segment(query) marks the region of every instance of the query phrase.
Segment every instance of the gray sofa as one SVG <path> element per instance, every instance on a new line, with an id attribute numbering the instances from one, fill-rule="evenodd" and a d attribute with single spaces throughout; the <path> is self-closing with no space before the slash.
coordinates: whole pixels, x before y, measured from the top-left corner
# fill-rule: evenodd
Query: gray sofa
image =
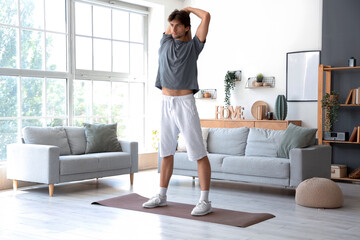
<path id="1" fill-rule="evenodd" d="M 274 130 L 266 129 L 241 127 L 243 128 L 210 128 L 206 140 L 208 155 L 212 170 L 211 178 L 216 179 L 275 185 L 287 187 L 296 187 L 305 179 L 313 177 L 317 177 L 330 178 L 331 170 L 331 147 L 323 145 L 315 145 L 315 133 L 311 145 L 304 148 L 292 148 L 289 153 L 289 158 L 284 158 L 278 157 L 278 152 L 285 130 Z M 177 151 L 174 156 L 174 170 L 172 174 L 197 177 L 197 163 L 189 161 L 186 152 L 181 152 Z M 161 159 L 159 156 L 158 169 L 160 169 L 161 163 Z"/>
<path id="2" fill-rule="evenodd" d="M 34 127 L 27 127 L 23 129 L 23 140 L 25 144 L 17 143 L 7 145 L 7 160 L 8 164 L 7 171 L 7 178 L 13 180 L 14 189 L 17 189 L 17 180 L 48 184 L 49 186 L 49 195 L 53 196 L 54 184 L 80 180 L 125 174 L 130 174 L 130 182 L 133 183 L 133 179 L 134 173 L 138 171 L 138 143 L 129 141 L 119 140 L 122 150 L 121 152 L 98 152 L 85 154 L 87 143 L 84 127 L 50 127 L 46 128 Z"/>

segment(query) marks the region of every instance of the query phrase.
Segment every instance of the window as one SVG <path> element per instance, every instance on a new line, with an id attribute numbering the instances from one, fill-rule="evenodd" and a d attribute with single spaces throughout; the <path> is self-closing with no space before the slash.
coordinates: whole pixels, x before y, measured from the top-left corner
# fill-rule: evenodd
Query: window
<path id="1" fill-rule="evenodd" d="M 81 126 L 85 122 L 109 123 L 118 122 L 118 137 L 127 138 L 138 141 L 140 151 L 144 148 L 145 103 L 146 65 L 146 41 L 145 37 L 146 17 L 143 13 L 128 11 L 105 5 L 99 5 L 95 3 L 79 1 L 75 1 L 75 78 L 73 82 L 73 125 Z"/>
<path id="2" fill-rule="evenodd" d="M 26 126 L 58 126 L 67 124 L 67 80 L 65 76 L 67 71 L 67 43 L 68 37 L 66 23 L 66 0 L 55 1 L 51 0 L 2 0 L 0 4 L 0 107 L 0 161 L 6 159 L 6 144 L 17 142 L 21 135 L 21 129 Z"/>
<path id="3" fill-rule="evenodd" d="M 67 47 L 66 17 L 65 0 L 21 0 L 17 1 L 11 0 L 4 0 L 0 2 L 0 34 L 1 38 L 0 47 L 0 68 L 6 68 L 57 71 L 66 72 L 66 51 Z"/>
<path id="4" fill-rule="evenodd" d="M 16 142 L 21 135 L 21 128 L 28 126 L 62 126 L 67 124 L 66 105 L 66 79 L 50 78 L 30 77 L 0 76 L 0 160 L 6 160 L 6 145 L 10 143 Z"/>
<path id="5" fill-rule="evenodd" d="M 140 152 L 144 145 L 145 100 L 147 45 L 146 36 L 147 10 L 138 6 L 133 9 L 121 7 L 118 3 L 108 4 L 97 1 L 67 0 L 1 0 L 0 5 L 0 161 L 6 160 L 6 145 L 20 140 L 22 128 L 26 126 L 57 126 L 70 125 L 81 126 L 82 122 L 118 123 L 118 136 L 139 141 Z M 74 29 L 74 36 L 70 38 L 69 29 Z"/>

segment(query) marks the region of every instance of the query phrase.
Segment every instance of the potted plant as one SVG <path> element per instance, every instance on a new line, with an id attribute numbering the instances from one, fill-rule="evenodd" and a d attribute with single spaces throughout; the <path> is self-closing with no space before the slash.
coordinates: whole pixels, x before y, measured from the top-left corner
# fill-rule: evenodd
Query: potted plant
<path id="1" fill-rule="evenodd" d="M 263 81 L 262 83 L 263 79 L 263 74 L 259 73 L 256 77 L 256 79 L 255 86 L 258 87 L 263 86 Z"/>
<path id="2" fill-rule="evenodd" d="M 203 95 L 204 98 L 211 98 L 211 95 L 207 90 Z"/>
<path id="3" fill-rule="evenodd" d="M 321 101 L 323 110 L 324 108 L 325 110 L 325 120 L 324 124 L 325 128 L 325 132 L 329 132 L 332 130 L 333 124 L 337 121 L 339 105 L 339 93 L 332 91 L 331 94 L 327 93 L 324 95 L 322 100 Z"/>
<path id="4" fill-rule="evenodd" d="M 235 86 L 235 81 L 237 77 L 236 76 L 236 71 L 227 71 L 227 75 L 226 73 L 224 82 L 225 90 L 225 100 L 224 100 L 226 107 L 230 106 L 230 99 L 231 95 L 230 90 L 233 90 Z"/>

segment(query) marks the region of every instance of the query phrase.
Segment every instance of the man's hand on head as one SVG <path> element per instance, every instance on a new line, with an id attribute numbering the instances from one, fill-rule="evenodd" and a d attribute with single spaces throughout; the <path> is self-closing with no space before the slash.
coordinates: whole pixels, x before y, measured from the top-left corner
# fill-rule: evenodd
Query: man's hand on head
<path id="1" fill-rule="evenodd" d="M 181 9 L 189 14 L 191 13 L 191 7 L 187 7 L 183 9 Z"/>

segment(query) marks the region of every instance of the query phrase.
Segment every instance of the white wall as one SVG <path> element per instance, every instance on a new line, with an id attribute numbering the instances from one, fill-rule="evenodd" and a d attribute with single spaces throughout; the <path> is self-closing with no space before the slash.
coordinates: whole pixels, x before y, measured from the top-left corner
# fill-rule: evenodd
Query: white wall
<path id="1" fill-rule="evenodd" d="M 203 9 L 211 13 L 211 22 L 206 45 L 198 60 L 199 78 L 200 88 L 214 88 L 218 90 L 218 98 L 214 100 L 197 100 L 198 110 L 201 118 L 214 118 L 215 105 L 224 105 L 224 76 L 228 70 L 242 70 L 242 81 L 236 83 L 235 91 L 232 91 L 231 104 L 245 107 L 244 113 L 245 119 L 254 119 L 251 113 L 251 107 L 254 102 L 260 100 L 265 101 L 270 106 L 270 111 L 274 111 L 275 100 L 278 94 L 286 94 L 286 53 L 294 51 L 315 50 L 321 50 L 322 16 L 322 0 L 224 0 L 220 1 L 198 0 L 185 0 L 184 6 L 191 6 Z M 306 102 L 298 103 L 288 102 L 288 120 L 302 120 L 305 127 L 317 127 L 317 102 Z M 267 76 L 274 76 L 276 81 L 275 88 L 270 88 L 245 89 L 246 78 L 256 76 L 259 72 Z M 192 16 L 192 25 L 197 22 L 196 17 Z"/>
<path id="2" fill-rule="evenodd" d="M 203 9 L 210 12 L 212 17 L 206 45 L 199 58 L 198 64 L 200 88 L 214 88 L 218 90 L 218 98 L 214 100 L 197 100 L 198 110 L 201 118 L 214 118 L 216 105 L 224 105 L 224 77 L 227 70 L 242 70 L 242 81 L 236 83 L 236 87 L 232 94 L 231 101 L 232 105 L 240 105 L 245 108 L 244 115 L 246 119 L 254 119 L 251 113 L 251 107 L 254 102 L 260 100 L 265 101 L 273 112 L 277 94 L 286 94 L 286 52 L 321 49 L 322 9 L 322 0 L 226 0 L 220 1 L 198 0 L 127 0 L 129 2 L 149 7 L 149 24 L 148 67 L 149 82 L 147 91 L 146 126 L 146 144 L 148 151 L 152 151 L 151 146 L 152 138 L 151 131 L 159 129 L 160 123 L 160 102 L 161 92 L 154 87 L 157 70 L 159 41 L 168 24 L 167 17 L 175 9 L 181 9 L 187 6 L 191 6 Z M 313 102 L 306 102 L 298 103 L 288 102 L 288 120 L 302 120 L 305 127 L 317 127 L 317 104 Z M 247 77 L 253 77 L 262 72 L 266 76 L 274 76 L 276 80 L 275 88 L 246 89 L 245 85 Z M 191 15 L 193 31 L 194 35 L 200 21 L 196 16 Z"/>

